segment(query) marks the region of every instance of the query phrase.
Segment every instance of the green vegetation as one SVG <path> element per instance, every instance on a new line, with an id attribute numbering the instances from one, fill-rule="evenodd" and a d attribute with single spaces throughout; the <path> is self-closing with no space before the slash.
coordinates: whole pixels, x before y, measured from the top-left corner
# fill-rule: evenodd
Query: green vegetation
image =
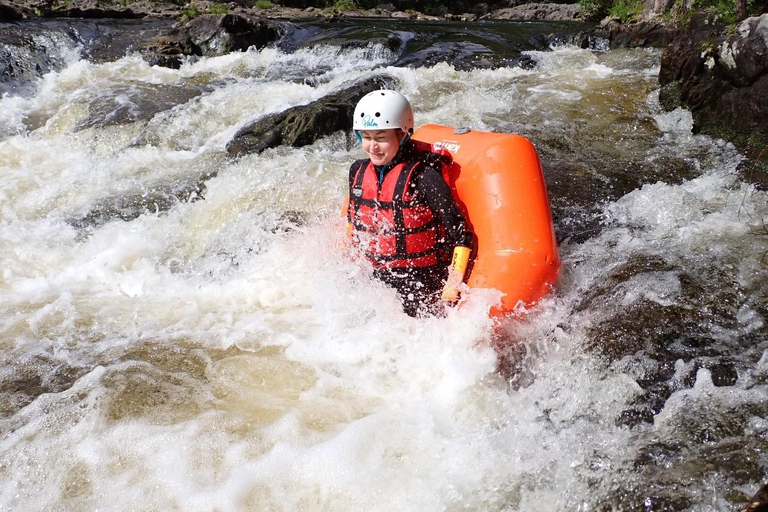
<path id="1" fill-rule="evenodd" d="M 693 11 L 703 10 L 710 13 L 712 23 L 732 24 L 737 22 L 736 3 L 734 0 L 694 0 L 691 7 Z M 746 5 L 747 13 L 755 13 L 755 0 L 747 0 Z"/>
<path id="2" fill-rule="evenodd" d="M 636 18 L 643 12 L 644 6 L 644 0 L 616 0 L 610 8 L 609 14 L 614 17 L 618 17 L 623 22 Z"/>
<path id="3" fill-rule="evenodd" d="M 310 7 L 332 11 L 346 11 L 372 9 L 384 3 L 390 4 L 397 10 L 412 13 L 432 14 L 440 16 L 447 13 L 458 14 L 477 11 L 479 3 L 466 0 L 272 0 L 247 0 L 239 5 L 253 5 L 256 9 L 263 10 L 279 7 L 287 7 L 303 9 Z M 668 0 L 666 12 L 659 12 L 654 15 L 671 22 L 688 22 L 696 12 L 706 12 L 711 23 L 724 24 L 733 24 L 739 15 L 737 9 L 741 6 L 743 16 L 745 6 L 747 15 L 755 15 L 768 10 L 768 0 Z M 646 0 L 577 0 L 582 8 L 582 15 L 585 19 L 597 21 L 609 15 L 626 22 L 640 17 Z M 192 5 L 191 0 L 165 0 L 165 2 L 182 7 L 182 14 L 187 21 L 204 13 L 223 14 L 230 12 L 224 0 L 213 0 L 211 8 Z M 130 5 L 137 0 L 96 0 L 103 5 L 115 4 Z M 75 0 L 53 0 L 53 6 L 64 6 L 71 9 L 75 5 Z M 492 10 L 504 5 L 500 0 L 485 2 Z M 34 7 L 33 12 L 47 12 L 51 7 L 42 8 Z M 149 0 L 150 5 L 161 4 L 154 0 Z M 524 3 L 536 0 L 520 0 Z"/>
<path id="4" fill-rule="evenodd" d="M 193 4 L 188 4 L 181 12 L 181 21 L 185 23 L 195 18 L 201 14 L 197 9 L 197 7 Z"/>
<path id="5" fill-rule="evenodd" d="M 335 10 L 342 11 L 351 11 L 355 10 L 359 8 L 355 0 L 335 0 L 335 2 L 331 5 L 329 7 Z"/>
<path id="6" fill-rule="evenodd" d="M 596 20 L 601 19 L 608 15 L 613 4 L 612 0 L 579 0 L 579 2 L 583 16 L 587 19 Z"/>
<path id="7" fill-rule="evenodd" d="M 656 13 L 664 19 L 672 21 L 688 22 L 696 12 L 706 12 L 711 23 L 716 24 L 734 24 L 737 20 L 737 1 L 733 0 L 675 0 L 665 13 Z M 637 18 L 641 15 L 645 4 L 644 0 L 579 0 L 583 15 L 586 19 L 599 20 L 609 15 L 619 18 L 624 22 Z M 746 0 L 746 15 L 755 15 L 765 11 L 766 0 Z"/>

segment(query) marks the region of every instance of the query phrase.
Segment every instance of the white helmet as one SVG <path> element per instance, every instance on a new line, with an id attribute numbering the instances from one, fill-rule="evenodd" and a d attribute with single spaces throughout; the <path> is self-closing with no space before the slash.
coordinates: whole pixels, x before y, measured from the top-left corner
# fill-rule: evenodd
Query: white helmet
<path id="1" fill-rule="evenodd" d="M 412 134 L 414 126 L 412 107 L 407 99 L 400 93 L 390 90 L 377 90 L 367 94 L 358 102 L 353 115 L 353 129 L 356 133 L 363 130 L 401 129 L 408 134 Z"/>

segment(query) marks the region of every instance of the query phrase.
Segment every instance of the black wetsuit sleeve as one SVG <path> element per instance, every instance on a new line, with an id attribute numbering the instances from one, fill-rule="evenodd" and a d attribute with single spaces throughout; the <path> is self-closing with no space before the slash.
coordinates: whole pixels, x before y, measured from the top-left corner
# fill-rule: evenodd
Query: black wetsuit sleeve
<path id="1" fill-rule="evenodd" d="M 416 196 L 421 198 L 427 205 L 436 217 L 445 227 L 450 242 L 455 246 L 472 247 L 473 233 L 469 230 L 466 220 L 455 201 L 449 187 L 438 170 L 430 166 L 425 166 L 414 181 Z"/>

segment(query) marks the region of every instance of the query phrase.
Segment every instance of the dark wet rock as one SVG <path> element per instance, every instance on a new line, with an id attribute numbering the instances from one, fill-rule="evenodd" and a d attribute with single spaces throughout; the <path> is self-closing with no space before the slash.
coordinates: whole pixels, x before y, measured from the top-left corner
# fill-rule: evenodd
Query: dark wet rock
<path id="1" fill-rule="evenodd" d="M 251 47 L 261 48 L 279 39 L 284 31 L 285 22 L 270 21 L 246 15 L 202 15 L 183 26 L 170 19 L 154 19 L 138 20 L 122 19 L 22 21 L 20 25 L 0 24 L 0 73 L 0 84 L 15 81 L 26 82 L 62 67 L 63 59 L 57 57 L 61 52 L 58 47 L 80 45 L 82 56 L 92 62 L 115 61 L 133 52 L 139 52 L 150 64 L 178 68 L 187 55 L 221 55 L 229 52 L 246 50 Z M 67 12 L 84 19 L 85 13 Z"/>
<path id="2" fill-rule="evenodd" d="M 146 17 L 147 13 L 134 11 L 130 8 L 120 9 L 104 9 L 94 2 L 90 2 L 84 5 L 72 7 L 68 6 L 59 9 L 51 10 L 50 17 L 74 18 L 97 19 L 138 19 Z"/>
<path id="3" fill-rule="evenodd" d="M 468 71 L 474 69 L 493 69 L 501 67 L 509 67 L 515 61 L 503 58 L 487 47 L 477 43 L 463 41 L 465 42 L 438 42 L 424 49 L 413 52 L 402 58 L 395 63 L 396 66 L 406 66 L 414 68 L 429 67 L 445 61 L 458 70 Z"/>
<path id="4" fill-rule="evenodd" d="M 737 167 L 737 172 L 745 182 L 752 184 L 757 191 L 768 191 L 768 147 L 766 149 L 757 154 L 757 156 L 751 159 L 746 159 L 739 163 Z"/>
<path id="5" fill-rule="evenodd" d="M 564 45 L 575 46 L 584 49 L 588 49 L 594 51 L 608 51 L 610 42 L 601 36 L 595 34 L 583 32 L 577 33 L 572 33 L 552 34 L 546 40 L 546 44 L 542 50 Z"/>
<path id="6" fill-rule="evenodd" d="M 538 65 L 539 61 L 533 56 L 529 54 L 524 54 L 513 60 L 510 67 L 518 67 L 522 69 L 529 70 L 534 69 Z"/>
<path id="7" fill-rule="evenodd" d="M 46 18 L 74 18 L 97 19 L 137 19 L 149 16 L 158 17 L 174 17 L 180 15 L 180 7 L 183 3 L 157 1 L 135 0 L 20 0 L 15 2 L 33 16 L 38 16 Z"/>
<path id="8" fill-rule="evenodd" d="M 472 13 L 454 14 L 446 13 L 441 16 L 446 20 L 451 21 L 472 22 L 477 20 L 478 16 Z"/>
<path id="9" fill-rule="evenodd" d="M 384 74 L 376 77 L 363 80 L 332 94 L 305 105 L 293 107 L 283 112 L 272 114 L 257 120 L 240 129 L 227 146 L 227 153 L 236 157 L 252 153 L 260 153 L 266 149 L 283 145 L 299 147 L 311 144 L 318 139 L 340 130 L 352 130 L 352 114 L 357 103 L 366 93 L 383 88 L 393 88 L 396 80 Z"/>
<path id="10" fill-rule="evenodd" d="M 691 510 L 694 503 L 700 503 L 696 495 L 700 491 L 690 484 L 694 481 L 705 481 L 713 475 L 721 476 L 725 481 L 720 484 L 734 487 L 747 485 L 762 477 L 760 460 L 767 443 L 761 439 L 730 439 L 714 442 L 695 442 L 689 445 L 677 441 L 657 440 L 639 448 L 634 470 L 641 475 L 640 479 L 629 484 L 625 483 L 617 489 L 613 489 L 592 509 L 603 511 L 613 510 L 668 511 Z M 709 420 L 705 414 L 695 418 L 701 424 L 688 426 L 698 429 Z"/>
<path id="11" fill-rule="evenodd" d="M 161 35 L 142 43 L 140 47 L 140 52 L 144 60 L 150 65 L 155 65 L 175 69 L 179 69 L 184 62 L 186 56 L 195 54 L 196 49 L 188 43 L 190 43 L 188 39 L 180 35 L 180 31 L 175 33 Z"/>
<path id="12" fill-rule="evenodd" d="M 609 17 L 602 20 L 593 32 L 594 35 L 609 41 L 611 48 L 638 47 L 648 47 L 663 48 L 676 38 L 680 36 L 682 32 L 678 24 L 661 19 L 634 19 L 624 23 L 617 17 Z"/>
<path id="13" fill-rule="evenodd" d="M 12 3 L 2 0 L 0 3 L 0 23 L 7 22 L 12 22 L 20 20 L 24 18 L 24 11 L 18 6 Z"/>
<path id="14" fill-rule="evenodd" d="M 566 137 L 554 136 L 546 130 L 537 127 L 527 130 L 527 136 L 534 142 L 541 157 L 547 188 L 549 194 L 557 240 L 561 242 L 567 240 L 572 243 L 580 243 L 599 234 L 605 227 L 600 213 L 604 202 L 614 200 L 646 184 L 662 180 L 668 183 L 678 183 L 696 176 L 698 172 L 691 162 L 672 154 L 660 155 L 653 161 L 635 158 L 631 153 L 624 155 L 613 146 L 601 148 L 599 143 L 591 141 L 592 137 L 589 133 L 575 130 Z M 640 137 L 655 137 L 659 129 L 648 119 L 640 121 L 636 135 Z M 572 156 L 577 151 L 586 156 L 575 162 Z M 577 148 L 580 144 L 592 149 Z M 590 144 L 581 144 L 588 139 Z"/>
<path id="15" fill-rule="evenodd" d="M 214 173 L 206 173 L 195 179 L 168 184 L 150 185 L 141 190 L 114 197 L 106 198 L 92 208 L 84 214 L 69 219 L 69 224 L 85 234 L 91 229 L 100 227 L 108 222 L 115 220 L 131 221 L 146 213 L 157 213 L 167 211 L 180 202 L 196 201 L 203 198 L 205 187 L 205 182 L 213 177 Z"/>
<path id="16" fill-rule="evenodd" d="M 400 34 L 396 33 L 390 33 L 385 35 L 376 35 L 363 39 L 349 39 L 342 37 L 331 37 L 323 36 L 320 40 L 310 37 L 297 44 L 285 41 L 283 38 L 279 45 L 282 50 L 292 51 L 298 48 L 305 47 L 315 47 L 319 45 L 337 46 L 343 50 L 362 48 L 372 48 L 376 46 L 381 46 L 396 54 L 401 52 L 404 46 L 404 42 Z"/>
<path id="17" fill-rule="evenodd" d="M 165 34 L 172 30 L 173 24 L 171 20 L 99 20 L 88 23 L 82 22 L 75 26 L 84 45 L 82 56 L 92 62 L 111 62 L 117 60 L 136 51 L 141 51 L 144 42 Z"/>
<path id="18" fill-rule="evenodd" d="M 561 159 L 551 156 L 550 152 L 545 148 L 546 154 L 542 154 L 542 164 L 545 174 L 545 179 L 551 206 L 554 226 L 557 240 L 561 243 L 566 240 L 573 243 L 579 243 L 589 239 L 600 233 L 604 227 L 600 221 L 599 208 L 602 193 L 610 193 L 609 185 L 594 176 L 585 166 L 579 163 Z M 546 143 L 537 143 L 537 147 L 542 148 Z"/>
<path id="19" fill-rule="evenodd" d="M 244 0 L 245 5 L 240 8 L 234 10 L 234 12 L 246 14 L 274 20 L 299 20 L 318 19 L 322 18 L 327 14 L 324 10 L 311 7 L 305 9 L 287 6 L 275 5 L 271 8 L 265 9 L 251 8 L 256 3 L 251 0 Z"/>
<path id="20" fill-rule="evenodd" d="M 176 106 L 187 102 L 209 90 L 208 87 L 180 83 L 176 84 L 158 84 L 135 83 L 106 90 L 96 98 L 88 103 L 88 116 L 76 125 L 75 131 L 93 128 L 120 125 L 149 120 L 158 113 L 166 111 Z"/>
<path id="21" fill-rule="evenodd" d="M 498 10 L 483 16 L 483 19 L 496 19 L 519 20 L 542 21 L 569 21 L 578 19 L 581 12 L 581 8 L 579 4 L 527 3 L 513 7 Z"/>
<path id="22" fill-rule="evenodd" d="M 730 355 L 734 347 L 727 344 L 713 342 L 712 326 L 733 329 L 738 327 L 736 315 L 747 294 L 735 283 L 708 283 L 706 272 L 692 273 L 655 256 L 638 256 L 613 270 L 602 283 L 586 293 L 578 309 L 608 308 L 601 311 L 611 311 L 601 319 L 596 319 L 591 328 L 592 348 L 612 360 L 640 353 L 651 356 L 655 361 L 689 360 L 696 357 L 701 359 L 700 367 L 709 367 L 714 365 L 703 361 L 722 361 Z M 629 288 L 642 276 L 647 276 L 652 286 L 662 286 L 666 279 L 654 280 L 665 275 L 679 282 L 679 290 L 658 289 L 653 292 L 659 296 L 654 301 L 644 296 L 634 298 L 632 302 L 620 307 L 610 305 L 620 302 L 635 290 Z M 733 339 L 730 344 L 749 343 L 746 339 Z M 716 288 L 717 284 L 727 284 L 730 288 Z M 688 373 L 696 374 L 693 366 Z M 676 298 L 667 302 L 667 296 Z M 702 297 L 708 297 L 703 304 Z"/>
<path id="23" fill-rule="evenodd" d="M 686 35 L 675 40 L 667 48 L 662 55 L 659 81 L 661 86 L 660 101 L 665 108 L 670 109 L 681 106 L 690 110 L 694 121 L 694 131 L 730 140 L 748 151 L 759 151 L 768 146 L 768 13 L 758 17 L 749 18 L 738 25 L 735 34 L 730 34 L 724 28 L 708 26 L 705 19 L 697 18 L 693 20 Z"/>
<path id="24" fill-rule="evenodd" d="M 721 272 L 722 261 L 703 267 L 681 266 L 680 262 L 672 262 L 659 255 L 637 255 L 608 273 L 605 279 L 585 293 L 576 310 L 592 317 L 587 333 L 589 339 L 588 348 L 621 367 L 631 367 L 642 392 L 617 420 L 620 425 L 632 426 L 644 422 L 651 422 L 664 407 L 670 395 L 676 391 L 693 387 L 701 370 L 706 369 L 714 387 L 736 386 L 740 375 L 746 372 L 762 354 L 760 334 L 739 332 L 738 313 L 743 306 L 750 303 L 752 291 L 744 289 Z M 710 429 L 702 432 L 702 436 L 720 435 Z M 723 339 L 721 332 L 735 333 Z"/>
<path id="25" fill-rule="evenodd" d="M 134 51 L 140 50 L 142 42 L 166 33 L 171 30 L 173 22 L 169 20 L 25 20 L 15 24 L 0 24 L 0 93 L 23 87 L 49 72 L 61 70 L 67 62 L 67 53 L 74 53 L 75 48 L 80 47 L 82 57 L 97 63 L 117 60 Z"/>
<path id="26" fill-rule="evenodd" d="M 78 43 L 77 34 L 70 30 L 65 30 L 50 32 L 38 24 L 26 22 L 22 24 L 0 24 L 0 94 L 16 91 L 48 72 L 61 69 L 65 64 L 65 58 L 60 48 L 73 47 Z"/>
<path id="27" fill-rule="evenodd" d="M 70 388 L 76 380 L 89 371 L 81 366 L 71 366 L 45 352 L 41 352 L 21 359 L 4 360 L 0 372 L 0 420 L 10 418 L 41 395 L 47 393 L 57 393 Z"/>
<path id="28" fill-rule="evenodd" d="M 490 7 L 488 3 L 481 2 L 481 3 L 476 4 L 474 7 L 473 13 L 478 16 L 482 16 L 487 15 L 490 11 Z"/>
<path id="29" fill-rule="evenodd" d="M 636 511 L 658 511 L 669 512 L 687 510 L 695 503 L 695 497 L 690 495 L 684 487 L 681 491 L 677 488 L 671 490 L 652 485 L 647 487 L 639 488 L 635 487 L 613 490 L 608 497 L 598 499 L 597 506 L 592 509 L 599 512 L 611 512 L 619 510 Z"/>
<path id="30" fill-rule="evenodd" d="M 235 51 L 244 51 L 251 47 L 262 48 L 279 39 L 284 30 L 281 24 L 256 17 L 239 14 L 233 14 L 217 15 L 213 14 L 200 16 L 186 24 L 183 31 L 189 38 L 195 47 L 199 49 L 201 55 L 211 56 L 222 55 Z"/>

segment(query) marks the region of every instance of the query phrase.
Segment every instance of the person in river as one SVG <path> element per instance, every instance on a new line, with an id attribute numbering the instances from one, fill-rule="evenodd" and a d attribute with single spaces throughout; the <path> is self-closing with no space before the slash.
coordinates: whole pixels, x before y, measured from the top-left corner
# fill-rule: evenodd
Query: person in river
<path id="1" fill-rule="evenodd" d="M 378 90 L 368 94 L 359 101 L 354 112 L 353 128 L 368 158 L 355 161 L 349 170 L 349 199 L 347 213 L 347 234 L 373 267 L 373 276 L 397 290 L 406 313 L 412 316 L 439 313 L 439 303 L 455 303 L 458 299 L 458 289 L 464 277 L 473 237 L 465 218 L 453 197 L 445 176 L 451 160 L 447 152 L 435 152 L 431 145 L 412 140 L 414 124 L 412 107 L 404 96 L 392 90 Z"/>

